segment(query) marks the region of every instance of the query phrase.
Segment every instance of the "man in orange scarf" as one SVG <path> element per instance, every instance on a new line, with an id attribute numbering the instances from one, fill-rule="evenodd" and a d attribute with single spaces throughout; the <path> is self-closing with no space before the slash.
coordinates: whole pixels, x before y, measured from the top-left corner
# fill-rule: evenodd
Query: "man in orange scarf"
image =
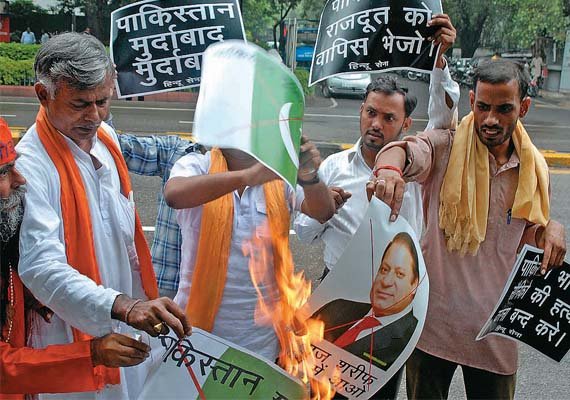
<path id="1" fill-rule="evenodd" d="M 30 323 L 41 315 L 48 323 L 52 314 L 44 307 L 40 308 L 37 302 L 23 286 L 17 273 L 19 228 L 23 212 L 24 185 L 25 180 L 15 167 L 16 154 L 10 131 L 4 120 L 0 117 L 0 399 L 23 399 L 25 395 L 46 392 L 73 392 L 98 390 L 97 383 L 92 379 L 94 366 L 103 365 L 111 367 L 136 365 L 143 361 L 148 354 L 149 349 L 147 345 L 123 335 L 113 333 L 100 338 L 70 344 L 49 346 L 45 349 L 32 349 L 25 346 Z M 70 375 L 74 375 L 77 379 L 69 379 Z"/>
<path id="2" fill-rule="evenodd" d="M 157 287 L 149 252 L 135 207 L 126 165 L 121 155 L 115 131 L 101 121 L 107 116 L 113 90 L 114 68 L 104 46 L 93 36 L 74 33 L 65 33 L 49 39 L 37 54 L 34 67 L 37 80 L 35 90 L 41 105 L 36 121 L 19 143 L 18 148 L 21 155 L 16 164 L 29 184 L 20 237 L 20 260 L 18 271 L 23 282 L 37 299 L 55 312 L 50 324 L 38 321 L 32 333 L 32 345 L 37 349 L 53 344 L 71 343 L 105 335 L 111 332 L 133 333 L 133 328 L 145 331 L 153 337 L 166 332 L 168 324 L 180 338 L 191 331 L 183 311 L 167 298 L 157 299 Z M 136 398 L 145 375 L 144 368 L 111 369 L 98 367 L 94 371 L 94 377 L 103 387 L 103 397 Z M 82 398 L 97 397 L 96 392 Z"/>
<path id="3" fill-rule="evenodd" d="M 416 348 L 406 365 L 408 398 L 446 398 L 454 372 L 459 365 L 463 372 L 467 398 L 514 398 L 517 366 L 517 344 L 512 340 L 492 335 L 476 342 L 475 338 L 494 308 L 512 271 L 518 249 L 525 242 L 544 249 L 542 273 L 549 267 L 562 265 L 566 251 L 565 228 L 550 218 L 549 183 L 548 168 L 544 159 L 532 143 L 521 121 L 530 108 L 530 98 L 526 96 L 529 79 L 528 74 L 521 66 L 502 59 L 479 64 L 476 70 L 474 88 L 470 93 L 471 113 L 463 119 L 456 130 L 433 130 L 389 144 L 378 154 L 375 165 L 376 180 L 367 187 L 392 207 L 393 216 L 398 215 L 405 181 L 418 181 L 422 186 L 424 211 L 426 227 L 422 242 L 422 249 L 430 281 L 429 307 L 423 331 Z"/>
<path id="4" fill-rule="evenodd" d="M 251 254 L 244 254 L 243 245 L 254 236 L 266 239 L 273 249 L 266 260 L 270 277 L 260 289 L 264 302 L 272 304 L 280 294 L 274 277 L 293 273 L 288 244 L 290 220 L 288 213 L 294 209 L 301 211 L 320 221 L 327 221 L 334 213 L 334 202 L 326 185 L 320 180 L 317 172 L 320 162 L 320 155 L 314 144 L 303 138 L 300 151 L 298 183 L 304 186 L 304 199 L 280 180 L 276 174 L 248 154 L 238 150 L 215 148 L 205 154 L 191 153 L 181 158 L 175 165 L 165 189 L 165 198 L 171 207 L 179 210 L 177 214 L 183 241 L 180 283 L 175 302 L 185 309 L 192 324 L 274 361 L 278 352 L 277 338 L 272 326 L 256 324 L 255 317 L 258 296 L 249 271 Z"/>

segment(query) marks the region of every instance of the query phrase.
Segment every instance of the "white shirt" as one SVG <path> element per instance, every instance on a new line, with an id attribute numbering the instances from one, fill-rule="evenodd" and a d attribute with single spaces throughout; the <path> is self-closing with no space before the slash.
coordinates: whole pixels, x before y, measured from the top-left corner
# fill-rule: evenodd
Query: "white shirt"
<path id="1" fill-rule="evenodd" d="M 39 301 L 55 312 L 51 324 L 38 319 L 31 334 L 31 345 L 35 348 L 43 348 L 51 344 L 73 343 L 71 325 L 92 336 L 102 336 L 113 331 L 133 331 L 124 324 L 111 320 L 111 309 L 116 296 L 123 293 L 135 298 L 146 299 L 142 286 L 134 242 L 134 207 L 120 192 L 119 176 L 110 152 L 100 140 L 94 139 L 90 155 L 83 151 L 72 141 L 64 136 L 80 171 L 88 200 L 94 236 L 93 240 L 101 281 L 100 286 L 67 264 L 65 249 L 60 196 L 61 187 L 58 173 L 41 142 L 34 124 L 16 147 L 20 156 L 17 161 L 17 167 L 26 179 L 25 210 L 21 228 L 19 273 L 23 282 Z M 136 375 L 133 368 L 121 369 L 121 385 L 108 386 L 103 392 L 64 395 L 58 394 L 55 398 L 134 398 L 134 393 L 129 390 Z M 109 126 L 103 125 L 106 130 L 118 145 L 116 134 Z M 103 165 L 96 171 L 91 157 L 95 158 Z M 140 391 L 139 382 L 132 387 Z"/>
<path id="2" fill-rule="evenodd" d="M 278 354 L 278 342 L 272 326 L 260 326 L 255 323 L 254 316 L 257 300 L 257 293 L 250 277 L 249 268 L 250 257 L 243 254 L 242 245 L 256 233 L 256 228 L 264 225 L 268 221 L 263 186 L 246 187 L 240 198 L 238 191 L 233 191 L 233 204 L 234 210 L 231 247 L 223 296 L 214 324 L 213 334 L 242 346 L 273 361 Z M 174 301 L 185 310 L 187 305 L 198 247 L 203 205 L 194 208 L 178 210 L 177 217 L 182 236 L 182 246 L 179 289 Z M 210 165 L 210 151 L 204 155 L 197 153 L 191 153 L 178 160 L 171 171 L 170 178 L 207 175 Z M 297 196 L 289 186 L 285 185 L 286 195 L 290 210 L 300 207 L 303 199 L 302 193 Z M 275 300 L 270 294 L 276 290 L 274 283 L 260 288 L 265 295 L 265 301 L 270 303 Z M 272 250 L 268 249 L 269 271 L 273 271 Z M 266 229 L 256 234 L 270 237 L 269 231 Z"/>
<path id="3" fill-rule="evenodd" d="M 298 237 L 301 241 L 310 242 L 321 240 L 325 243 L 324 256 L 324 261 L 327 268 L 333 269 L 348 243 L 360 225 L 368 206 L 368 201 L 366 193 L 366 183 L 372 175 L 372 170 L 366 163 L 361 152 L 359 139 L 353 147 L 347 150 L 331 155 L 324 160 L 319 169 L 319 176 L 328 187 L 334 186 L 342 188 L 353 195 L 348 200 L 329 221 L 322 224 L 302 213 L 298 214 L 293 225 Z M 457 119 L 457 107 L 460 92 L 458 84 L 452 80 L 447 66 L 444 70 L 435 69 L 432 74 L 430 85 L 430 98 L 428 106 L 429 121 L 426 129 L 449 128 Z M 419 239 L 423 229 L 423 213 L 421 193 L 421 187 L 416 183 L 412 182 L 407 184 L 401 209 L 400 216 L 406 219 Z M 449 95 L 453 102 L 453 108 L 449 109 L 445 101 L 445 92 Z"/>

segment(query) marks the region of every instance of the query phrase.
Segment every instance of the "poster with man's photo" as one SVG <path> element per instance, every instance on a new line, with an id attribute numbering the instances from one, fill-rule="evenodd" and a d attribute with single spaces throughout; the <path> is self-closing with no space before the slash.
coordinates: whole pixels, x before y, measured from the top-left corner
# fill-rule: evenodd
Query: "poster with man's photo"
<path id="1" fill-rule="evenodd" d="M 544 276 L 539 273 L 544 251 L 525 244 L 519 255 L 499 301 L 495 309 L 478 335 L 477 340 L 482 339 L 490 334 L 500 335 L 527 344 L 553 360 L 560 362 L 570 349 L 570 265 L 565 262 L 561 268 L 550 269 Z"/>
<path id="2" fill-rule="evenodd" d="M 314 291 L 305 307 L 301 311 L 301 317 L 318 318 L 324 322 L 324 340 L 313 344 L 316 378 L 328 377 L 338 393 L 350 399 L 367 399 L 373 396 L 403 365 L 415 347 L 424 325 L 428 302 L 429 283 L 420 244 L 413 230 L 401 216 L 394 223 L 389 222 L 390 208 L 378 199 L 373 197 L 362 223 L 334 268 Z"/>
<path id="3" fill-rule="evenodd" d="M 202 56 L 208 45 L 231 39 L 245 40 L 245 33 L 238 0 L 145 0 L 119 8 L 111 14 L 111 45 L 110 54 L 117 71 L 117 91 L 119 98 L 164 92 L 199 86 L 202 67 Z"/>
<path id="4" fill-rule="evenodd" d="M 441 0 L 329 0 L 325 5 L 321 16 L 313 60 L 312 60 L 309 85 L 312 85 L 328 77 L 345 72 L 355 72 L 386 71 L 405 68 L 428 73 L 434 68 L 439 48 L 427 39 L 436 32 L 436 27 L 428 27 L 427 23 L 434 15 L 442 12 Z"/>

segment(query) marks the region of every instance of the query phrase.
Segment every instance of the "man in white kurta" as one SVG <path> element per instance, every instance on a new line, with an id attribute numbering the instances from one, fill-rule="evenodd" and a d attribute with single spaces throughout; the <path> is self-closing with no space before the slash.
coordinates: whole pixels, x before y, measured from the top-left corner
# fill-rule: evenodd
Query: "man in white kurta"
<path id="1" fill-rule="evenodd" d="M 134 208 L 121 196 L 118 175 L 109 151 L 95 137 L 89 155 L 80 149 L 71 139 L 65 138 L 81 172 L 88 198 L 94 234 L 94 242 L 101 279 L 100 287 L 67 264 L 61 217 L 59 176 L 39 139 L 34 124 L 16 147 L 21 156 L 16 163 L 27 180 L 26 206 L 21 231 L 19 272 L 23 281 L 36 297 L 49 306 L 55 313 L 50 324 L 38 319 L 36 326 L 32 333 L 31 344 L 33 348 L 43 348 L 51 344 L 69 343 L 74 342 L 70 325 L 93 336 L 102 336 L 112 331 L 127 333 L 135 331 L 123 323 L 111 319 L 111 309 L 116 297 L 123 293 L 131 297 L 146 299 L 141 283 L 137 260 L 129 260 L 129 251 L 134 251 Z M 111 397 L 128 398 L 128 387 L 121 385 L 107 389 L 98 396 L 82 393 L 81 398 L 107 398 Z M 96 158 L 103 165 L 96 171 L 90 157 Z M 122 381 L 130 382 L 132 377 L 121 374 Z M 109 127 L 104 128 L 116 138 L 115 134 Z M 128 374 L 135 369 L 122 369 Z"/>
<path id="2" fill-rule="evenodd" d="M 360 225 L 368 206 L 368 199 L 366 195 L 366 183 L 372 175 L 372 169 L 364 157 L 361 148 L 363 139 L 359 139 L 354 146 L 347 150 L 331 155 L 324 160 L 319 169 L 319 174 L 327 186 L 341 188 L 352 195 L 329 221 L 322 224 L 304 214 L 299 213 L 295 220 L 294 228 L 300 240 L 310 242 L 318 240 L 322 240 L 325 246 L 324 253 L 324 262 L 327 270 L 333 269 L 348 243 Z M 429 93 L 428 113 L 429 117 L 428 128 L 450 128 L 456 119 L 457 109 L 460 93 L 458 84 L 452 80 L 448 67 L 446 65 L 443 69 L 437 68 L 432 72 Z M 423 214 L 421 192 L 419 185 L 413 182 L 407 184 L 400 215 L 406 219 L 418 237 L 421 237 L 423 226 Z M 395 140 L 401 135 L 397 132 L 391 132 L 386 126 L 383 131 L 386 141 L 392 136 Z M 453 101 L 450 108 L 446 103 L 446 95 Z M 403 110 L 392 110 L 396 113 L 405 114 Z M 405 96 L 394 91 L 396 96 Z"/>
<path id="3" fill-rule="evenodd" d="M 71 343 L 75 340 L 72 328 L 92 336 L 102 336 L 112 331 L 134 334 L 137 328 L 154 336 L 165 331 L 164 321 L 181 336 L 190 331 L 181 311 L 167 298 L 147 301 L 148 286 L 156 287 L 156 282 L 149 282 L 149 275 L 142 274 L 141 247 L 135 245 L 135 211 L 132 192 L 127 196 L 123 193 L 117 159 L 113 157 L 109 146 L 119 146 L 116 133 L 102 121 L 107 114 L 113 90 L 114 68 L 102 44 L 91 36 L 72 33 L 55 36 L 42 46 L 36 57 L 35 68 L 38 81 L 34 88 L 42 106 L 36 121 L 16 147 L 20 155 L 16 165 L 27 180 L 26 206 L 21 228 L 19 273 L 24 283 L 38 300 L 55 312 L 50 324 L 39 319 L 31 333 L 30 344 L 37 349 L 53 344 Z M 66 243 L 64 225 L 65 208 L 75 207 L 62 202 L 62 171 L 56 167 L 53 145 L 45 142 L 46 130 L 63 146 L 67 146 L 72 158 L 70 170 L 78 172 L 84 187 L 71 188 L 75 193 L 84 190 L 93 234 L 85 233 L 85 243 Z M 146 368 L 144 362 L 140 368 L 120 369 L 120 384 L 107 386 L 100 392 L 69 394 L 70 398 L 136 398 L 142 386 Z M 77 271 L 78 265 L 70 265 L 66 248 L 70 246 L 86 250 L 86 258 L 92 241 L 99 282 Z M 105 144 L 100 138 L 102 134 L 112 139 Z M 145 271 L 152 268 L 149 264 L 144 264 Z"/>

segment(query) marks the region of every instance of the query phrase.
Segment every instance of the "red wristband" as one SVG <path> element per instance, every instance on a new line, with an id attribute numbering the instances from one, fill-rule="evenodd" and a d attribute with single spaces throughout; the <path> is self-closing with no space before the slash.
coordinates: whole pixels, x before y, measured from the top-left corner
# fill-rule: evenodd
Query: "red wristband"
<path id="1" fill-rule="evenodd" d="M 380 165 L 375 169 L 373 173 L 375 177 L 378 177 L 378 174 L 377 176 L 379 170 L 386 169 L 391 170 L 396 172 L 401 176 L 399 177 L 403 178 L 403 173 L 401 169 L 397 167 L 389 165 Z"/>

